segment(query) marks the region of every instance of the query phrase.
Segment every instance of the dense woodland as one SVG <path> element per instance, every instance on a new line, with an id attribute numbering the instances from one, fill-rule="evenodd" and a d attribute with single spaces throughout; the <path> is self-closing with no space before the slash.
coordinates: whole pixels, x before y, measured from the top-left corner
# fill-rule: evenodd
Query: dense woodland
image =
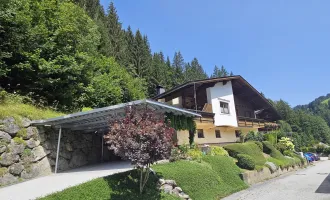
<path id="1" fill-rule="evenodd" d="M 163 52 L 152 52 L 147 36 L 138 30 L 134 31 L 129 27 L 124 30 L 113 2 L 105 11 L 98 0 L 3 0 L 0 7 L 0 87 L 9 92 L 14 92 L 29 97 L 40 105 L 51 107 L 57 110 L 66 111 L 74 111 L 79 110 L 83 107 L 100 107 L 143 98 L 155 96 L 156 86 L 160 85 L 168 89 L 187 81 L 192 80 L 209 78 L 196 57 L 191 61 L 185 61 L 180 51 L 176 52 L 172 58 L 163 54 Z M 223 67 L 215 66 L 211 77 L 225 76 L 231 74 Z"/>
<path id="2" fill-rule="evenodd" d="M 148 97 L 154 96 L 156 92 L 155 87 L 160 84 L 167 89 L 191 80 L 234 75 L 222 66 L 215 66 L 213 74 L 208 76 L 196 57 L 189 61 L 185 60 L 181 52 L 176 52 L 171 58 L 162 52 L 152 52 L 147 36 L 138 30 L 134 31 L 129 27 L 124 30 L 113 2 L 105 10 L 97 0 L 2 0 L 0 6 L 0 89 L 25 96 L 34 104 L 47 107 L 66 112 L 78 111 L 85 107 L 101 107 Z M 297 147 L 311 145 L 320 141 L 330 144 L 330 102 L 329 104 L 330 94 L 321 97 L 307 105 L 297 107 L 293 109 L 283 100 L 272 102 L 282 117 L 281 125 L 282 133 L 294 137 Z"/>

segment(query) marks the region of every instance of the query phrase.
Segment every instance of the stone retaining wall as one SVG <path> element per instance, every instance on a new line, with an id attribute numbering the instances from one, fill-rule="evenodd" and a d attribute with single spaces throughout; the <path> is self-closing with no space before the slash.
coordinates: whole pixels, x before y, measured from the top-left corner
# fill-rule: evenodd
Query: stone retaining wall
<path id="1" fill-rule="evenodd" d="M 276 177 L 289 172 L 292 171 L 294 171 L 300 168 L 301 167 L 296 166 L 294 167 L 290 167 L 287 169 L 283 169 L 283 170 L 280 168 L 275 171 L 276 172 L 271 172 L 271 170 L 267 167 L 262 167 L 264 168 L 260 171 L 255 171 L 257 170 L 252 171 L 248 171 L 241 173 L 241 177 L 244 182 L 251 185 L 252 184 L 253 184 Z"/>
<path id="2" fill-rule="evenodd" d="M 30 119 L 23 119 L 18 121 L 11 117 L 10 117 L 0 121 L 0 186 L 3 186 L 16 183 L 28 179 L 49 174 L 54 171 L 56 155 L 58 135 L 58 130 L 55 130 L 49 127 L 38 127 L 30 126 Z M 58 170 L 61 171 L 82 166 L 87 164 L 100 162 L 101 158 L 101 136 L 94 134 L 84 134 L 77 132 L 72 132 L 68 130 L 62 130 L 62 134 Z M 110 152 L 104 147 L 105 160 L 111 159 Z"/>

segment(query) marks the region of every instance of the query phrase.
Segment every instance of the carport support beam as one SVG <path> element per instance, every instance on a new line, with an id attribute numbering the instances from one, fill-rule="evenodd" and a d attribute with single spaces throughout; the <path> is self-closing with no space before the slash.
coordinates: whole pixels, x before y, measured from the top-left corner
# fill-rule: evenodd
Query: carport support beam
<path id="1" fill-rule="evenodd" d="M 56 160 L 55 169 L 55 173 L 57 173 L 58 163 L 59 153 L 60 147 L 60 143 L 61 137 L 62 127 L 60 127 L 59 130 L 58 142 L 57 149 Z"/>

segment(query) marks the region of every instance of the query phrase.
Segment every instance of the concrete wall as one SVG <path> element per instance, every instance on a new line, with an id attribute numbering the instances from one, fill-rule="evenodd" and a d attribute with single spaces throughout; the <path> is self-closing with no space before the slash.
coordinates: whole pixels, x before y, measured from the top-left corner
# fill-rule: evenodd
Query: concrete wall
<path id="1" fill-rule="evenodd" d="M 215 114 L 214 119 L 214 125 L 217 126 L 229 126 L 236 127 L 238 126 L 237 121 L 235 105 L 234 98 L 231 81 L 229 81 L 224 85 L 222 81 L 214 85 L 214 87 L 207 88 L 207 91 L 206 91 L 208 103 L 212 103 L 212 109 Z M 221 113 L 220 108 L 220 103 L 221 99 L 229 104 L 229 114 L 225 114 Z"/>
<path id="2" fill-rule="evenodd" d="M 259 172 L 255 170 L 251 171 L 246 171 L 241 174 L 241 176 L 242 180 L 248 184 L 253 184 L 276 177 L 289 172 L 292 171 L 298 170 L 300 168 L 297 166 L 293 167 L 289 167 L 288 169 L 283 169 L 283 170 L 279 168 L 278 170 L 272 173 L 270 169 L 266 167 L 265 167 L 260 171 Z"/>

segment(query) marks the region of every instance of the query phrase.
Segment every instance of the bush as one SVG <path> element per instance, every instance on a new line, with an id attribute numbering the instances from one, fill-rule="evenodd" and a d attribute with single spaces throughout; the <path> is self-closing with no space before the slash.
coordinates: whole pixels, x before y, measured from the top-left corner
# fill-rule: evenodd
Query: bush
<path id="1" fill-rule="evenodd" d="M 245 141 L 259 141 L 259 142 L 263 141 L 263 134 L 259 132 L 249 131 L 245 137 Z"/>
<path id="2" fill-rule="evenodd" d="M 244 169 L 252 170 L 255 169 L 256 164 L 254 160 L 251 156 L 244 154 L 238 154 L 237 157 L 238 163 L 237 161 L 238 166 Z"/>
<path id="3" fill-rule="evenodd" d="M 189 149 L 187 153 L 188 156 L 192 158 L 192 159 L 197 161 L 200 162 L 203 155 L 202 151 L 201 151 L 198 149 Z"/>
<path id="4" fill-rule="evenodd" d="M 320 154 L 324 152 L 325 146 L 323 145 L 318 144 L 318 146 L 317 144 L 315 151 L 316 149 L 316 153 Z"/>
<path id="5" fill-rule="evenodd" d="M 271 143 L 267 141 L 263 141 L 263 147 L 264 153 L 270 154 L 271 158 L 268 158 L 267 161 L 272 162 L 283 169 L 288 167 L 293 166 L 296 164 L 294 158 L 293 159 L 285 157 L 282 153 L 275 148 Z"/>
<path id="6" fill-rule="evenodd" d="M 205 200 L 218 199 L 222 198 L 230 194 L 246 188 L 248 186 L 239 178 L 240 170 L 234 163 L 232 158 L 223 156 L 209 156 L 207 155 L 202 157 L 202 162 L 200 163 L 181 160 L 177 162 L 173 162 L 164 164 L 157 164 L 152 167 L 157 173 L 157 175 L 166 179 L 174 179 L 178 185 L 182 188 L 185 193 L 189 194 L 190 198 L 195 199 L 201 199 Z"/>
<path id="7" fill-rule="evenodd" d="M 211 149 L 209 153 L 210 155 L 215 156 L 219 155 L 220 156 L 229 156 L 228 152 L 222 147 L 216 146 L 212 146 L 210 147 Z"/>
<path id="8" fill-rule="evenodd" d="M 294 149 L 294 145 L 291 139 L 287 137 L 283 137 L 279 140 L 278 144 L 282 146 L 283 146 L 284 151 L 285 150 L 288 150 L 293 151 Z"/>
<path id="9" fill-rule="evenodd" d="M 323 153 L 327 156 L 330 154 L 330 147 L 328 147 L 324 149 Z"/>
<path id="10" fill-rule="evenodd" d="M 274 131 L 264 134 L 264 140 L 268 141 L 269 142 L 273 145 L 275 145 L 277 142 L 277 137 L 278 131 Z"/>
<path id="11" fill-rule="evenodd" d="M 253 143 L 255 143 L 259 148 L 263 153 L 263 146 L 262 142 L 258 141 L 253 141 Z"/>
<path id="12" fill-rule="evenodd" d="M 265 164 L 266 160 L 264 157 L 262 152 L 259 147 L 255 143 L 251 142 L 246 142 L 248 143 L 241 143 L 229 144 L 223 147 L 228 151 L 228 152 L 231 157 L 237 158 L 237 155 L 240 154 L 244 154 L 248 155 L 255 161 L 256 165 L 258 165 L 262 166 Z"/>

